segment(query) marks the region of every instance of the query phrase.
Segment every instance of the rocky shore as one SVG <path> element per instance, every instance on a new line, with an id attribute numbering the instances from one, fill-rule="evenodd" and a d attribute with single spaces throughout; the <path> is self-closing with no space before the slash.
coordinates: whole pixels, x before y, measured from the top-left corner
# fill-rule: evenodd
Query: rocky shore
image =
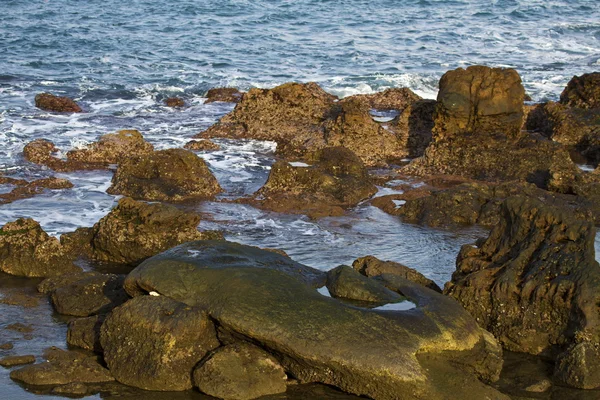
<path id="1" fill-rule="evenodd" d="M 22 288 L 3 295 L 0 302 L 13 307 L 35 307 L 46 298 L 68 326 L 65 340 L 70 349 L 49 348 L 41 354 L 19 354 L 10 341 L 0 344 L 0 366 L 10 369 L 10 378 L 34 392 L 79 398 L 96 393 L 130 393 L 150 399 L 155 391 L 225 399 L 368 398 L 376 399 L 589 399 L 600 397 L 600 266 L 595 258 L 594 241 L 600 218 L 600 72 L 573 77 L 557 102 L 530 104 L 516 70 L 476 66 L 447 72 L 440 80 L 437 101 L 423 99 L 405 87 L 339 99 L 312 83 L 289 83 L 270 89 L 252 89 L 245 94 L 229 87 L 208 91 L 208 102 L 235 102 L 233 110 L 182 148 L 157 150 L 135 129 L 103 135 L 96 142 L 62 155 L 51 140 L 37 139 L 23 147 L 23 158 L 57 173 L 88 170 L 115 170 L 108 193 L 122 196 L 113 210 L 91 227 L 52 237 L 32 218 L 18 218 L 0 228 L 0 279 L 22 279 L 23 287 L 37 287 L 38 294 Z M 350 266 L 341 265 L 326 272 L 294 261 L 282 251 L 248 246 L 225 240 L 221 232 L 197 230 L 204 216 L 189 209 L 206 200 L 232 201 L 218 196 L 225 191 L 198 153 L 219 150 L 212 138 L 271 140 L 277 143 L 276 158 L 265 184 L 253 194 L 234 200 L 257 208 L 318 219 L 343 215 L 350 209 L 366 202 L 407 223 L 454 230 L 476 225 L 491 228 L 489 234 L 456 254 L 456 270 L 443 289 L 414 269 L 393 260 L 380 260 L 366 253 Z M 70 187 L 69 180 L 54 178 L 29 181 L 0 177 L 16 188 L 0 197 L 2 203 Z M 73 100 L 44 93 L 36 97 L 35 106 L 51 112 L 85 112 Z M 13 320 L 8 328 L 27 340 L 31 327 Z M 396 193 L 374 197 L 379 185 L 391 183 Z M 186 107 L 182 99 L 172 98 L 165 102 L 170 107 Z M 383 121 L 373 116 L 384 111 L 395 117 Z"/>

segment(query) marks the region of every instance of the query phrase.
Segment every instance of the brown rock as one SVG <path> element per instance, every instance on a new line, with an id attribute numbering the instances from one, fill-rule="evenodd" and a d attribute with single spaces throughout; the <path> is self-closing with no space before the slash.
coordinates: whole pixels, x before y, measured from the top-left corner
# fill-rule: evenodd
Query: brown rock
<path id="1" fill-rule="evenodd" d="M 390 88 L 392 89 L 387 89 L 382 92 L 367 95 L 363 94 L 351 96 L 343 100 L 354 99 L 359 99 L 366 102 L 370 108 L 381 110 L 396 110 L 401 111 L 418 101 L 423 99 L 408 88 Z"/>
<path id="2" fill-rule="evenodd" d="M 99 353 L 102 352 L 100 341 L 100 330 L 101 326 L 104 321 L 104 316 L 95 315 L 85 318 L 76 318 L 69 321 L 67 335 L 67 345 L 74 346 Z"/>
<path id="3" fill-rule="evenodd" d="M 406 299 L 395 292 L 388 289 L 378 281 L 369 279 L 348 266 L 342 265 L 328 271 L 326 285 L 328 290 L 332 297 L 355 301 L 371 303 L 371 307 L 390 303 L 396 303 Z"/>
<path id="4" fill-rule="evenodd" d="M 24 355 L 22 356 L 10 356 L 0 359 L 0 366 L 5 367 L 11 367 L 21 365 L 30 364 L 35 362 L 35 356 L 31 355 Z"/>
<path id="5" fill-rule="evenodd" d="M 91 144 L 85 148 L 81 149 L 72 150 L 67 153 L 67 162 L 81 162 L 93 164 L 117 164 L 127 158 L 140 156 L 152 153 L 154 149 L 152 145 L 145 141 L 141 133 L 136 130 L 122 130 L 115 133 L 106 134 L 101 136 L 98 141 Z"/>
<path id="6" fill-rule="evenodd" d="M 432 130 L 434 126 L 433 118 L 437 102 L 432 100 L 420 100 L 409 104 L 401 113 L 398 117 L 396 117 L 388 127 L 396 134 L 402 148 L 406 149 L 406 157 L 417 157 L 422 156 L 425 150 L 430 143 L 432 138 Z"/>
<path id="7" fill-rule="evenodd" d="M 171 97 L 164 100 L 165 105 L 169 107 L 176 108 L 184 107 L 185 105 L 185 103 L 183 99 L 176 97 Z"/>
<path id="8" fill-rule="evenodd" d="M 555 378 L 560 382 L 568 386 L 584 389 L 595 389 L 600 387 L 600 345 L 596 342 L 583 341 L 583 342 L 574 344 L 563 353 L 558 356 L 555 366 Z"/>
<path id="9" fill-rule="evenodd" d="M 10 330 L 11 330 L 22 333 L 30 333 L 34 331 L 33 327 L 30 325 L 26 325 L 22 323 L 14 323 L 6 326 L 5 329 Z"/>
<path id="10" fill-rule="evenodd" d="M 439 86 L 438 99 L 438 104 L 435 117 L 434 140 L 440 140 L 457 135 L 486 133 L 493 134 L 502 133 L 509 137 L 518 136 L 522 125 L 523 113 L 524 89 L 518 74 L 514 69 L 492 68 L 481 66 L 472 66 L 465 69 L 461 68 L 448 72 L 442 76 Z"/>
<path id="11" fill-rule="evenodd" d="M 0 350 L 9 350 L 13 349 L 14 346 L 13 343 L 9 342 L 5 342 L 7 343 L 0 344 Z"/>
<path id="12" fill-rule="evenodd" d="M 184 146 L 185 149 L 196 151 L 213 151 L 220 150 L 221 146 L 207 139 L 202 140 L 194 140 L 187 142 Z"/>
<path id="13" fill-rule="evenodd" d="M 85 384 L 78 382 L 73 382 L 68 384 L 55 387 L 52 389 L 52 393 L 65 396 L 71 396 L 82 397 L 88 394 L 88 388 Z"/>
<path id="14" fill-rule="evenodd" d="M 123 285 L 124 277 L 112 274 L 96 274 L 84 278 L 64 286 L 60 286 L 51 293 L 51 297 L 52 303 L 57 312 L 61 314 L 82 317 L 86 317 L 91 315 L 107 313 L 115 307 L 125 302 L 129 297 L 123 289 Z"/>
<path id="15" fill-rule="evenodd" d="M 66 274 L 55 276 L 45 279 L 38 284 L 37 288 L 38 292 L 46 294 L 50 294 L 54 291 L 60 287 L 67 286 L 78 281 L 91 277 L 99 276 L 99 273 L 94 271 L 81 271 L 74 273 Z"/>
<path id="16" fill-rule="evenodd" d="M 211 88 L 206 94 L 207 101 L 204 103 L 221 102 L 239 103 L 242 98 L 244 93 L 235 88 Z"/>
<path id="17" fill-rule="evenodd" d="M 33 296 L 25 293 L 19 292 L 9 292 L 11 293 L 6 293 L 2 299 L 0 299 L 0 303 L 11 305 L 16 305 L 21 306 L 27 308 L 31 308 L 39 306 L 39 297 Z"/>
<path id="18" fill-rule="evenodd" d="M 60 150 L 51 141 L 44 139 L 37 139 L 31 142 L 30 142 L 24 146 L 23 151 L 24 157 L 26 160 L 37 164 L 48 165 L 56 159 L 52 154 L 57 152 Z"/>
<path id="19" fill-rule="evenodd" d="M 94 225 L 92 243 L 92 257 L 97 260 L 136 265 L 145 259 L 184 242 L 205 239 L 216 239 L 222 237 L 218 232 L 200 232 L 196 229 L 200 221 L 200 216 L 195 213 L 181 211 L 172 206 L 158 203 L 152 204 L 136 201 L 130 198 L 123 198 L 111 212 Z"/>
<path id="20" fill-rule="evenodd" d="M 154 152 L 134 159 L 127 159 L 119 165 L 112 180 L 112 186 L 106 191 L 111 194 L 120 194 L 142 200 L 157 201 L 182 201 L 190 199 L 204 199 L 212 197 L 221 191 L 219 184 L 202 159 L 192 152 L 184 149 L 169 149 Z"/>
<path id="21" fill-rule="evenodd" d="M 13 275 L 32 277 L 45 277 L 76 272 L 81 269 L 73 264 L 71 258 L 56 238 L 50 236 L 42 230 L 39 224 L 35 220 L 22 218 L 6 224 L 0 229 L 0 270 Z"/>
<path id="22" fill-rule="evenodd" d="M 49 93 L 42 93 L 35 96 L 35 106 L 40 109 L 48 111 L 61 112 L 71 112 L 78 113 L 83 112 L 81 108 L 76 102 L 71 99 L 67 97 L 61 97 L 53 95 Z"/>
<path id="23" fill-rule="evenodd" d="M 560 99 L 560 103 L 564 104 L 571 107 L 576 107 L 584 109 L 600 108 L 600 72 L 582 74 L 581 76 L 574 76 L 569 82 L 567 86 L 561 94 Z"/>
<path id="24" fill-rule="evenodd" d="M 426 287 L 439 293 L 443 292 L 436 283 L 415 270 L 397 262 L 389 261 L 382 261 L 373 256 L 367 256 L 356 259 L 351 266 L 358 272 L 367 277 L 376 277 L 385 274 L 395 275 Z"/>
<path id="25" fill-rule="evenodd" d="M 29 198 L 41 193 L 46 189 L 63 189 L 72 188 L 73 184 L 66 179 L 52 177 L 35 180 L 30 182 L 5 178 L 0 176 L 0 182 L 8 180 L 6 183 L 15 184 L 18 186 L 11 191 L 12 192 L 0 194 L 0 204 L 6 204 L 17 200 Z"/>
<path id="26" fill-rule="evenodd" d="M 93 383 L 110 382 L 114 380 L 109 371 L 98 363 L 98 359 L 93 356 L 89 356 L 79 353 L 55 350 L 54 353 L 47 362 L 32 365 L 16 370 L 12 371 L 10 375 L 11 379 L 31 385 L 64 385 L 75 382 L 86 383 Z"/>
<path id="27" fill-rule="evenodd" d="M 479 247 L 463 246 L 457 260 L 457 269 L 444 292 L 457 299 L 478 321 L 481 326 L 492 332 L 507 349 L 534 354 L 551 354 L 557 351 L 567 349 L 567 354 L 573 351 L 569 346 L 580 342 L 589 343 L 590 348 L 597 348 L 600 338 L 600 316 L 596 308 L 599 298 L 600 267 L 595 259 L 593 245 L 596 231 L 591 223 L 575 219 L 564 210 L 544 205 L 536 199 L 518 197 L 506 199 L 502 212 L 503 217 L 498 225 L 494 227 L 487 240 L 478 242 Z M 567 383 L 591 381 L 600 384 L 597 378 L 599 374 L 595 364 L 587 364 L 590 369 L 584 370 L 577 363 L 581 358 L 574 355 L 560 358 L 564 361 L 559 370 L 577 371 L 577 378 L 562 379 Z"/>
<path id="28" fill-rule="evenodd" d="M 249 400 L 274 394 L 286 392 L 286 381 L 287 377 L 285 371 L 275 358 L 261 349 L 252 345 L 243 343 L 236 343 L 218 349 L 201 365 L 194 369 L 193 376 L 194 383 L 200 390 L 208 395 L 224 399 L 239 400 Z"/>
<path id="29" fill-rule="evenodd" d="M 264 208 L 280 212 L 299 213 L 306 213 L 310 216 L 316 218 L 324 216 L 343 214 L 345 208 L 352 207 L 375 193 L 377 189 L 371 182 L 366 169 L 358 157 L 344 147 L 324 148 L 308 156 L 306 166 L 294 166 L 285 161 L 278 161 L 273 165 L 267 182 L 255 195 L 251 204 Z"/>
<path id="30" fill-rule="evenodd" d="M 101 329 L 101 342 L 104 353 L 104 359 L 117 380 L 122 383 L 148 390 L 171 391 L 187 390 L 192 388 L 192 372 L 197 363 L 210 351 L 219 346 L 214 327 L 205 312 L 162 296 L 142 296 L 133 299 L 113 311 L 104 322 Z"/>

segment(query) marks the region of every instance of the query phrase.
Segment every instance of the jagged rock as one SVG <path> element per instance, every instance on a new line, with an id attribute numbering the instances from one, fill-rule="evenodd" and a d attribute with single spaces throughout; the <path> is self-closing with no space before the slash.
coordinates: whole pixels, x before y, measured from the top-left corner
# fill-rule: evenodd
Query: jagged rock
<path id="1" fill-rule="evenodd" d="M 85 355 L 77 352 L 55 349 L 46 355 L 48 361 L 43 363 L 35 364 L 10 372 L 11 379 L 22 382 L 29 385 L 64 385 L 75 382 L 84 383 L 97 383 L 114 381 L 114 379 L 108 370 L 99 364 L 97 357 Z"/>
<path id="2" fill-rule="evenodd" d="M 245 343 L 236 343 L 218 349 L 200 366 L 194 370 L 194 381 L 201 391 L 207 394 L 224 399 L 237 399 L 241 400 L 252 399 L 272 394 L 282 393 L 286 391 L 286 375 L 284 370 L 273 357 L 259 348 Z"/>
<path id="3" fill-rule="evenodd" d="M 345 208 L 355 206 L 361 201 L 373 195 L 377 190 L 370 180 L 367 170 L 357 156 L 343 146 L 323 149 L 308 156 L 305 163 L 293 164 L 283 160 L 278 161 L 273 165 L 268 179 L 264 186 L 256 193 L 250 203 L 256 206 L 280 212 L 295 213 L 305 213 L 314 218 L 333 215 L 342 215 Z"/>
<path id="4" fill-rule="evenodd" d="M 192 389 L 192 372 L 195 366 L 210 351 L 219 346 L 214 326 L 205 312 L 163 296 L 141 296 L 133 299 L 113 311 L 102 324 L 100 337 L 105 360 L 112 373 L 119 382 L 147 390 L 175 391 Z"/>
<path id="5" fill-rule="evenodd" d="M 594 248 L 595 229 L 591 223 L 576 219 L 564 210 L 548 206 L 533 198 L 513 197 L 506 200 L 502 210 L 503 217 L 485 241 L 480 241 L 478 247 L 463 246 L 457 260 L 457 269 L 444 292 L 457 299 L 478 321 L 480 325 L 494 334 L 507 349 L 535 354 L 550 354 L 578 343 L 588 343 L 596 348 L 600 340 L 600 316 L 596 306 L 599 300 L 600 266 L 595 259 Z M 559 376 L 566 371 L 576 371 L 577 377 L 569 376 L 564 382 L 573 386 L 575 382 L 597 381 L 598 372 L 592 364 L 588 370 L 577 364 L 581 358 L 576 354 L 560 358 Z M 581 348 L 577 345 L 575 351 Z"/>
<path id="6" fill-rule="evenodd" d="M 78 113 L 83 112 L 81 108 L 76 102 L 71 99 L 67 97 L 61 97 L 53 95 L 49 93 L 42 93 L 35 96 L 35 106 L 40 109 L 48 111 L 61 112 L 69 112 Z"/>
<path id="7" fill-rule="evenodd" d="M 67 252 L 77 257 L 81 256 L 92 257 L 92 251 L 91 242 L 93 238 L 94 232 L 93 228 L 89 227 L 80 227 L 74 231 L 61 234 L 60 241 L 61 245 L 65 248 Z"/>
<path id="8" fill-rule="evenodd" d="M 410 88 L 393 88 L 372 94 L 363 94 L 351 96 L 343 100 L 358 99 L 365 102 L 370 108 L 380 110 L 395 110 L 402 111 L 412 104 L 423 99 L 416 94 L 415 94 Z"/>
<path id="9" fill-rule="evenodd" d="M 93 275 L 86 277 L 64 286 L 60 286 L 51 292 L 51 300 L 53 305 L 57 312 L 61 314 L 82 317 L 98 314 L 107 313 L 115 307 L 125 302 L 129 298 L 123 288 L 124 277 L 112 274 L 102 274 L 98 273 Z"/>
<path id="10" fill-rule="evenodd" d="M 203 140 L 194 140 L 187 142 L 184 146 L 185 149 L 196 151 L 213 151 L 220 150 L 221 146 L 207 139 Z"/>
<path id="11" fill-rule="evenodd" d="M 237 343 L 219 348 L 202 364 L 193 371 L 193 381 L 200 391 L 218 398 L 236 400 L 249 400 L 269 395 L 286 392 L 286 381 L 287 377 L 284 370 L 274 357 L 257 347 L 249 344 Z"/>
<path id="12" fill-rule="evenodd" d="M 356 259 L 351 266 L 358 272 L 367 277 L 376 277 L 384 274 L 395 275 L 433 290 L 440 293 L 442 292 L 441 288 L 433 281 L 427 278 L 417 271 L 413 269 L 396 262 L 390 261 L 382 261 L 373 256 L 367 256 Z"/>
<path id="13" fill-rule="evenodd" d="M 122 130 L 115 133 L 106 134 L 101 136 L 97 142 L 92 143 L 85 148 L 81 149 L 72 150 L 67 153 L 67 162 L 82 162 L 92 164 L 117 164 L 125 159 L 150 154 L 154 150 L 153 145 L 145 141 L 141 133 L 136 130 Z"/>
<path id="14" fill-rule="evenodd" d="M 519 75 L 514 69 L 494 68 L 482 66 L 471 66 L 466 69 L 460 68 L 448 72 L 443 75 L 439 83 L 438 102 L 435 119 L 434 140 L 442 140 L 456 135 L 475 134 L 473 135 L 502 133 L 509 137 L 518 136 L 522 125 L 523 113 L 524 89 Z"/>
<path id="15" fill-rule="evenodd" d="M 145 259 L 186 241 L 205 239 L 216 239 L 222 237 L 220 233 L 211 231 L 207 232 L 200 232 L 196 229 L 200 221 L 200 217 L 197 213 L 181 211 L 172 206 L 158 203 L 150 204 L 133 200 L 129 198 L 122 198 L 113 210 L 92 227 L 92 258 L 97 260 L 136 265 Z"/>
<path id="16" fill-rule="evenodd" d="M 373 305 L 380 305 L 390 303 L 396 303 L 405 299 L 402 296 L 386 288 L 379 282 L 367 278 L 348 266 L 342 265 L 327 272 L 327 288 L 332 296 L 338 298 L 363 302 L 374 303 Z"/>
<path id="17" fill-rule="evenodd" d="M 209 89 L 205 96 L 207 99 L 205 103 L 220 102 L 239 103 L 243 97 L 244 93 L 235 88 L 213 88 Z"/>
<path id="18" fill-rule="evenodd" d="M 118 167 L 112 180 L 112 186 L 106 191 L 111 194 L 120 194 L 142 200 L 157 201 L 182 201 L 192 199 L 210 198 L 221 191 L 219 184 L 202 159 L 192 152 L 184 149 L 166 149 L 131 159 L 124 160 Z"/>
<path id="19" fill-rule="evenodd" d="M 68 324 L 67 339 L 67 345 L 74 346 L 99 353 L 103 352 L 100 342 L 100 329 L 105 317 L 98 315 L 88 317 L 71 319 Z"/>
<path id="20" fill-rule="evenodd" d="M 10 367 L 28 364 L 34 363 L 35 361 L 35 356 L 31 355 L 25 355 L 21 356 L 8 356 L 1 359 L 0 360 L 0 366 L 5 367 Z"/>
<path id="21" fill-rule="evenodd" d="M 600 108 L 600 72 L 582 74 L 581 76 L 574 76 L 569 82 L 567 86 L 561 94 L 560 99 L 561 103 L 571 107 L 576 107 L 584 109 Z"/>
<path id="22" fill-rule="evenodd" d="M 20 218 L 15 221 L 7 223 L 0 229 L 0 270 L 8 274 L 29 277 L 46 277 L 76 272 L 81 269 L 73 264 L 72 259 L 61 245 L 58 239 L 49 236 L 36 221 L 28 218 Z"/>
<path id="23" fill-rule="evenodd" d="M 393 275 L 386 283 L 418 305 L 408 312 L 394 311 L 373 311 L 346 305 L 335 299 L 320 295 L 306 280 L 306 275 L 295 268 L 281 268 L 272 258 L 289 259 L 273 253 L 242 245 L 224 242 L 192 242 L 171 249 L 146 261 L 129 274 L 125 285 L 129 294 L 136 296 L 151 292 L 204 309 L 219 325 L 219 329 L 234 337 L 242 337 L 259 344 L 279 361 L 285 370 L 302 382 L 320 382 L 338 387 L 348 392 L 368 396 L 374 399 L 393 399 L 403 392 L 407 399 L 487 398 L 506 399 L 502 394 L 478 381 L 476 377 L 493 381 L 499 373 L 499 346 L 489 334 L 483 332 L 457 302 L 450 298 Z M 136 353 L 145 353 L 136 348 Z"/>
<path id="24" fill-rule="evenodd" d="M 184 107 L 186 102 L 182 99 L 177 97 L 171 97 L 164 100 L 164 104 L 168 107 L 177 108 Z"/>

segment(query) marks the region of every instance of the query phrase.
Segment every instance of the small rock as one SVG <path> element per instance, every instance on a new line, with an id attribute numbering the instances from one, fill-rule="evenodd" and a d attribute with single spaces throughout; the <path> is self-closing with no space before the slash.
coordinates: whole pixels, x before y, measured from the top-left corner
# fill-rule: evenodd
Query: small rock
<path id="1" fill-rule="evenodd" d="M 9 350 L 13 349 L 14 346 L 13 343 L 9 342 L 5 342 L 7 343 L 0 344 L 0 350 Z"/>
<path id="2" fill-rule="evenodd" d="M 194 384 L 203 392 L 211 396 L 231 400 L 249 400 L 273 394 L 286 392 L 286 373 L 280 364 L 270 355 L 256 346 L 240 343 L 236 343 L 218 349 L 201 365 L 194 370 L 193 376 Z"/>
<path id="3" fill-rule="evenodd" d="M 35 96 L 35 106 L 40 109 L 48 111 L 61 112 L 69 112 L 78 113 L 83 112 L 81 108 L 76 102 L 71 99 L 67 97 L 61 97 L 53 95 L 49 93 L 42 93 Z"/>
<path id="4" fill-rule="evenodd" d="M 545 392 L 552 387 L 552 384 L 550 380 L 546 379 L 544 379 L 525 388 L 525 391 L 537 393 L 541 393 Z"/>
<path id="5" fill-rule="evenodd" d="M 238 103 L 242 98 L 243 94 L 244 93 L 235 88 L 212 88 L 205 94 L 207 99 L 205 103 L 219 102 L 223 102 Z"/>
<path id="6" fill-rule="evenodd" d="M 196 151 L 213 151 L 220 150 L 221 146 L 207 139 L 202 140 L 194 140 L 187 142 L 184 146 L 185 149 Z"/>
<path id="7" fill-rule="evenodd" d="M 164 100 L 164 104 L 168 107 L 177 108 L 184 107 L 185 103 L 183 99 L 176 97 L 171 97 Z"/>
<path id="8" fill-rule="evenodd" d="M 30 364 L 35 362 L 35 356 L 31 355 L 24 355 L 22 356 L 10 356 L 0 359 L 0 366 L 7 367 L 9 367 L 21 365 Z"/>
<path id="9" fill-rule="evenodd" d="M 22 323 L 14 323 L 5 327 L 5 329 L 23 333 L 30 333 L 34 331 L 34 328 L 30 325 L 26 325 Z"/>

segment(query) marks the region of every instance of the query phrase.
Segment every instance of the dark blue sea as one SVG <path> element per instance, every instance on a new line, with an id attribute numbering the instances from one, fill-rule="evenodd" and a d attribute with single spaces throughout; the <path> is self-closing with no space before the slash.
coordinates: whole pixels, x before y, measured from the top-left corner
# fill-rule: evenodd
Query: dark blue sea
<path id="1" fill-rule="evenodd" d="M 207 89 L 231 85 L 245 91 L 253 87 L 269 88 L 288 81 L 315 81 L 328 91 L 341 97 L 359 93 L 371 93 L 394 87 L 408 87 L 425 98 L 436 98 L 438 80 L 446 70 L 477 64 L 516 68 L 532 101 L 556 100 L 571 76 L 600 70 L 600 6 L 597 0 L 412 0 L 302 0 L 288 1 L 202 0 L 101 0 L 0 0 L 0 171 L 3 175 L 31 179 L 53 175 L 70 179 L 76 187 L 0 206 L 0 225 L 20 217 L 33 217 L 51 234 L 56 236 L 81 226 L 91 226 L 114 206 L 117 197 L 105 194 L 112 175 L 111 171 L 57 174 L 22 160 L 23 145 L 37 138 L 51 139 L 64 152 L 97 140 L 99 135 L 122 129 L 136 128 L 157 148 L 179 147 L 234 107 L 224 103 L 204 104 Z M 294 259 L 325 270 L 368 254 L 405 263 L 442 284 L 450 278 L 459 247 L 487 233 L 477 228 L 454 231 L 429 229 L 406 224 L 364 203 L 343 217 L 313 221 L 304 217 L 270 213 L 239 204 L 207 202 L 196 207 L 203 216 L 200 229 L 222 229 L 229 240 L 285 250 Z M 224 198 L 235 198 L 254 192 L 267 180 L 276 144 L 268 142 L 222 140 L 223 150 L 202 154 L 226 191 Z M 34 312 L 0 304 L 0 340 L 12 340 L 2 327 L 20 318 L 36 325 L 35 340 L 16 342 L 15 353 L 38 353 L 49 344 L 64 346 L 64 323 L 54 319 L 47 304 Z M 87 112 L 70 115 L 48 113 L 35 108 L 34 96 L 43 91 L 74 98 Z M 8 380 L 8 371 L 0 371 L 0 398 L 35 398 Z M 161 101 L 170 96 L 183 97 L 188 106 L 180 110 L 165 107 Z M 381 186 L 378 195 L 394 192 L 391 187 Z M 10 191 L 9 185 L 0 185 L 0 191 Z"/>

